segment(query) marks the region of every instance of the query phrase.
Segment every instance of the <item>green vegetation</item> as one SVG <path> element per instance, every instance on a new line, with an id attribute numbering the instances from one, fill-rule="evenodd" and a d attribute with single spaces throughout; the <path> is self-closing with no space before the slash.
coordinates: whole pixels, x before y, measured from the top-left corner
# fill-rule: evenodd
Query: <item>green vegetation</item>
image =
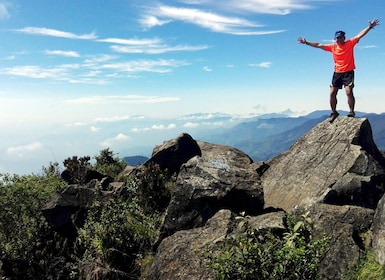
<path id="1" fill-rule="evenodd" d="M 208 263 L 216 272 L 216 280 L 238 279 L 240 280 L 263 279 L 265 280 L 274 279 L 296 280 L 301 279 L 316 279 L 317 267 L 322 255 L 327 247 L 328 241 L 327 237 L 317 240 L 313 240 L 311 235 L 312 225 L 311 219 L 305 214 L 299 217 L 289 216 L 288 221 L 288 232 L 284 233 L 283 237 L 270 231 L 266 232 L 257 231 L 249 225 L 246 218 L 242 217 L 239 226 L 245 230 L 245 234 L 232 238 L 226 242 L 218 253 L 213 255 L 208 255 Z"/>
<path id="2" fill-rule="evenodd" d="M 38 253 L 41 237 L 46 234 L 47 224 L 42 214 L 41 210 L 47 201 L 55 191 L 66 185 L 55 173 L 48 172 L 44 175 L 27 175 L 23 176 L 4 174 L 0 174 L 0 259 L 5 259 L 12 260 L 16 263 L 20 263 L 23 269 L 29 269 L 30 273 L 34 273 L 40 269 L 38 265 L 41 260 Z"/>
<path id="3" fill-rule="evenodd" d="M 127 165 L 125 162 L 116 155 L 108 148 L 101 150 L 99 155 L 95 157 L 96 162 L 93 167 L 95 170 L 105 175 L 115 178 L 122 172 Z"/>
<path id="4" fill-rule="evenodd" d="M 80 231 L 76 243 L 76 248 L 77 254 L 81 259 L 82 264 L 86 267 L 98 263 L 108 272 L 115 270 L 121 275 L 135 279 L 139 279 L 141 268 L 139 265 L 141 259 L 151 251 L 156 235 L 155 222 L 152 217 L 145 216 L 138 205 L 135 201 L 128 202 L 123 199 L 117 199 L 106 202 L 97 201 L 89 212 L 85 225 Z M 97 277 L 92 277 L 92 279 L 97 279 Z"/>
<path id="5" fill-rule="evenodd" d="M 373 251 L 369 249 L 366 252 L 365 256 L 360 260 L 358 264 L 345 275 L 344 279 L 347 280 L 357 280 L 378 279 L 385 279 L 385 266 L 384 266 L 380 264 L 375 260 L 375 256 Z"/>

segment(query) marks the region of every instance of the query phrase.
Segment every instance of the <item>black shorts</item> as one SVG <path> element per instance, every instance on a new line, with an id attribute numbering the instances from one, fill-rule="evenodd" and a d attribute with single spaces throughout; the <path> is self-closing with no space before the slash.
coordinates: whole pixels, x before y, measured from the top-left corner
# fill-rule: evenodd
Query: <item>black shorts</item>
<path id="1" fill-rule="evenodd" d="M 332 80 L 331 87 L 335 87 L 339 89 L 341 89 L 343 85 L 344 87 L 348 86 L 352 88 L 354 87 L 354 72 L 353 70 L 351 71 L 342 73 L 338 73 L 334 72 Z"/>

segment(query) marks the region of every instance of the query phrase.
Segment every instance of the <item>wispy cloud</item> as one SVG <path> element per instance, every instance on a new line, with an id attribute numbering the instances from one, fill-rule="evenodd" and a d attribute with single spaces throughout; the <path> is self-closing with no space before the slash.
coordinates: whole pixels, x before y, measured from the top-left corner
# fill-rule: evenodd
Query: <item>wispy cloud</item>
<path id="1" fill-rule="evenodd" d="M 97 122 L 101 122 L 105 123 L 118 122 L 128 120 L 130 119 L 130 116 L 126 115 L 127 116 L 115 116 L 107 118 L 98 118 L 93 121 Z"/>
<path id="2" fill-rule="evenodd" d="M 68 57 L 80 57 L 79 53 L 78 53 L 74 51 L 70 51 L 56 50 L 47 50 L 44 52 L 48 55 L 54 55 Z"/>
<path id="3" fill-rule="evenodd" d="M 268 0 L 270 1 L 262 0 L 244 0 L 240 1 L 234 0 L 226 0 L 221 3 L 222 7 L 228 10 L 246 12 L 251 13 L 266 14 L 270 14 L 285 15 L 290 13 L 296 10 L 303 10 L 312 9 L 311 2 L 330 2 L 330 0 L 284 0 L 286 1 L 278 0 Z"/>
<path id="4" fill-rule="evenodd" d="M 199 124 L 198 123 L 188 122 L 182 125 L 184 126 L 182 127 L 187 128 L 195 128 L 199 127 Z"/>
<path id="5" fill-rule="evenodd" d="M 62 31 L 54 29 L 45 28 L 37 27 L 25 27 L 27 28 L 17 29 L 14 31 L 31 35 L 49 36 L 56 37 L 71 39 L 77 39 L 92 40 L 97 39 L 97 36 L 92 32 L 93 33 L 79 35 L 69 32 Z"/>
<path id="6" fill-rule="evenodd" d="M 90 129 L 92 132 L 97 132 L 101 129 L 100 128 L 93 126 L 91 126 Z"/>
<path id="7" fill-rule="evenodd" d="M 179 101 L 179 97 L 169 97 L 151 96 L 129 95 L 124 96 L 94 96 L 71 99 L 67 100 L 66 103 L 82 105 L 80 104 L 110 104 L 115 103 L 128 104 L 151 104 L 167 102 L 174 102 Z M 103 120 L 105 123 L 106 119 L 97 119 L 99 122 Z M 124 118 L 128 118 L 128 116 L 124 116 Z"/>
<path id="8" fill-rule="evenodd" d="M 175 46 L 161 45 L 153 45 L 137 47 L 138 46 L 128 46 L 112 45 L 111 50 L 121 53 L 125 53 L 146 54 L 159 54 L 171 52 L 187 52 L 204 50 L 210 48 L 206 45 L 199 46 L 179 45 Z"/>
<path id="9" fill-rule="evenodd" d="M 104 42 L 108 43 L 125 45 L 138 46 L 148 46 L 160 44 L 163 41 L 159 38 L 155 38 L 149 39 L 146 38 L 142 39 L 131 39 L 113 38 L 107 38 L 103 39 L 99 39 L 96 41 L 100 42 Z"/>
<path id="10" fill-rule="evenodd" d="M 125 143 L 131 141 L 131 137 L 126 135 L 122 133 L 120 133 L 114 137 L 104 140 L 101 144 L 104 147 L 112 147 L 117 144 Z"/>
<path id="11" fill-rule="evenodd" d="M 359 46 L 359 48 L 364 49 L 378 48 L 378 46 L 374 45 L 366 45 L 364 46 Z"/>
<path id="12" fill-rule="evenodd" d="M 155 124 L 149 127 L 134 128 L 130 131 L 136 133 L 143 132 L 144 132 L 156 130 L 171 130 L 176 128 L 176 124 L 172 123 L 167 125 L 159 124 Z"/>
<path id="13" fill-rule="evenodd" d="M 4 20 L 9 18 L 10 16 L 8 9 L 8 5 L 5 3 L 0 3 L 0 20 Z"/>
<path id="14" fill-rule="evenodd" d="M 121 72 L 137 73 L 142 72 L 164 73 L 168 73 L 172 71 L 172 68 L 188 65 L 190 63 L 183 61 L 171 59 L 159 59 L 157 60 L 137 60 L 133 61 L 121 62 L 106 64 L 100 66 L 101 69 L 106 69 L 115 70 Z"/>
<path id="15" fill-rule="evenodd" d="M 68 69 L 67 67 L 60 67 L 44 68 L 40 66 L 36 65 L 28 65 L 24 66 L 19 66 L 11 67 L 0 69 L 0 73 L 5 74 L 7 74 L 13 76 L 17 76 L 33 78 L 39 79 L 44 78 L 56 78 L 61 77 L 62 80 L 64 78 L 63 77 L 67 75 Z"/>
<path id="16" fill-rule="evenodd" d="M 212 72 L 212 69 L 210 67 L 206 66 L 204 66 L 203 69 L 203 71 L 208 72 Z"/>
<path id="17" fill-rule="evenodd" d="M 264 26 L 240 17 L 223 16 L 219 14 L 205 11 L 200 9 L 168 6 L 164 5 L 160 5 L 157 7 L 148 9 L 148 14 L 141 19 L 141 23 L 144 27 L 149 28 L 174 21 L 181 21 L 196 25 L 210 30 L 214 32 L 224 33 L 236 35 L 258 35 L 278 33 L 284 30 L 258 30 Z"/>
<path id="18" fill-rule="evenodd" d="M 92 59 L 88 59 L 82 63 L 67 64 L 63 64 L 51 67 L 45 67 L 37 65 L 29 65 L 8 67 L 0 69 L 0 74 L 14 76 L 31 78 L 36 79 L 50 79 L 63 82 L 74 83 L 92 84 L 103 85 L 111 83 L 111 79 L 123 77 L 127 78 L 134 74 L 146 72 L 153 73 L 170 73 L 175 68 L 189 65 L 189 62 L 171 59 L 145 60 L 138 60 L 118 62 L 115 63 L 111 61 L 113 57 L 107 55 Z M 53 53 L 57 55 L 76 55 L 76 53 L 66 53 L 59 51 Z"/>
<path id="19" fill-rule="evenodd" d="M 249 64 L 249 66 L 254 67 L 266 68 L 270 68 L 270 67 L 272 63 L 270 62 L 260 62 L 262 63 L 254 64 Z"/>
<path id="20" fill-rule="evenodd" d="M 42 148 L 43 147 L 42 143 L 38 142 L 34 142 L 29 144 L 24 145 L 14 146 L 10 147 L 6 150 L 7 154 L 13 155 L 19 157 L 23 157 L 26 153 L 33 152 Z"/>

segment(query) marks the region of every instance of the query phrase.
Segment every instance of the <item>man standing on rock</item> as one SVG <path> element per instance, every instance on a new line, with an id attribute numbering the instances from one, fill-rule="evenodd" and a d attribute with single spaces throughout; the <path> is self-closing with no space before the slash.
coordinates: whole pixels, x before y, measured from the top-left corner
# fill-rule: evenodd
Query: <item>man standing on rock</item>
<path id="1" fill-rule="evenodd" d="M 353 94 L 354 80 L 354 72 L 355 66 L 353 49 L 358 42 L 363 37 L 373 28 L 379 24 L 379 19 L 375 19 L 369 22 L 369 25 L 354 37 L 345 41 L 345 32 L 340 30 L 335 33 L 335 44 L 323 44 L 315 42 L 310 42 L 301 37 L 297 39 L 299 43 L 308 45 L 317 48 L 319 48 L 332 53 L 334 61 L 334 73 L 332 78 L 332 82 L 330 86 L 330 104 L 332 112 L 331 113 L 331 122 L 337 118 L 339 114 L 336 110 L 337 102 L 337 93 L 344 85 L 350 111 L 347 117 L 355 117 L 355 113 L 354 109 L 355 103 L 355 99 Z"/>

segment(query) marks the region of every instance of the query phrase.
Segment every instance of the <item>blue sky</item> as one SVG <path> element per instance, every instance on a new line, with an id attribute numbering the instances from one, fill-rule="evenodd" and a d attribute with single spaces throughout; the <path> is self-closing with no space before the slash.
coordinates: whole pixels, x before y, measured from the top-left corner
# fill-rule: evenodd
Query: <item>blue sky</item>
<path id="1" fill-rule="evenodd" d="M 300 35 L 309 41 L 332 42 L 335 30 L 345 30 L 348 38 L 356 35 L 374 18 L 385 20 L 384 0 L 268 0 L 191 0 L 157 1 L 121 0 L 84 0 L 80 1 L 58 0 L 0 0 L 0 126 L 4 139 L 0 140 L 0 172 L 26 172 L 37 169 L 51 161 L 61 162 L 64 158 L 74 155 L 96 155 L 98 151 L 107 146 L 120 154 L 130 152 L 122 147 L 141 145 L 157 145 L 169 137 L 199 126 L 226 126 L 234 119 L 290 110 L 299 116 L 317 110 L 329 109 L 328 94 L 333 67 L 330 53 L 296 43 Z M 356 111 L 383 113 L 385 45 L 384 28 L 381 24 L 364 37 L 356 48 Z M 338 110 L 348 110 L 345 93 L 339 92 Z M 218 122 L 210 119 L 218 114 L 232 116 Z M 67 139 L 58 142 L 58 137 Z"/>

